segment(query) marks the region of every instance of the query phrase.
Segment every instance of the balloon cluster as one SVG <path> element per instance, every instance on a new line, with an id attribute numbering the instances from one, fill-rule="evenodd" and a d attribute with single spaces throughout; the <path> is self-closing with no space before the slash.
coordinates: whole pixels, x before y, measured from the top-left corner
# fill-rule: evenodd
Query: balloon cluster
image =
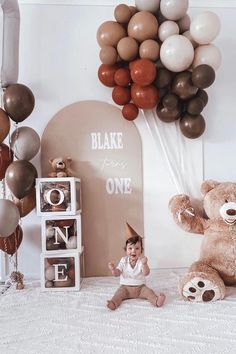
<path id="1" fill-rule="evenodd" d="M 114 13 L 115 21 L 107 21 L 101 24 L 97 32 L 97 40 L 100 47 L 100 59 L 102 63 L 98 70 L 98 78 L 105 86 L 113 87 L 112 96 L 114 103 L 123 106 L 122 112 L 124 119 L 133 120 L 138 116 L 139 109 L 156 109 L 157 116 L 164 122 L 172 122 L 179 119 L 181 132 L 188 138 L 197 138 L 205 131 L 205 121 L 201 113 L 208 101 L 208 96 L 205 90 L 215 81 L 215 73 L 221 62 L 221 55 L 219 50 L 212 42 L 220 32 L 220 22 L 218 17 L 214 12 L 206 11 L 201 13 L 191 22 L 187 13 L 188 7 L 188 0 L 135 0 L 135 6 L 129 6 L 122 4 L 116 6 Z"/>
<path id="2" fill-rule="evenodd" d="M 36 203 L 35 188 L 35 180 L 37 176 L 37 171 L 33 164 L 29 161 L 38 153 L 40 146 L 40 139 L 37 133 L 31 128 L 26 126 L 18 127 L 18 123 L 22 122 L 30 115 L 34 108 L 35 101 L 33 93 L 27 86 L 18 83 L 9 85 L 4 91 L 3 98 L 4 109 L 0 107 L 0 180 L 6 181 L 8 187 L 12 194 L 12 200 L 8 199 L 0 199 L 0 249 L 9 254 L 14 254 L 18 248 L 22 240 L 23 234 L 22 230 L 19 224 L 20 217 L 24 217 L 34 208 Z M 15 129 L 9 138 L 10 146 L 3 143 L 4 139 L 8 136 L 11 125 L 10 120 L 15 122 Z"/>

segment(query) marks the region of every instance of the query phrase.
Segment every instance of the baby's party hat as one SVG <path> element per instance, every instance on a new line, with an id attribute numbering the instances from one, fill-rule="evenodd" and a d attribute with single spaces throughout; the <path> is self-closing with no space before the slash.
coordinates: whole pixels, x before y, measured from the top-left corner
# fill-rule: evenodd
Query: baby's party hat
<path id="1" fill-rule="evenodd" d="M 139 236 L 137 232 L 126 222 L 125 235 L 126 240 L 127 240 L 131 237 L 135 236 Z"/>

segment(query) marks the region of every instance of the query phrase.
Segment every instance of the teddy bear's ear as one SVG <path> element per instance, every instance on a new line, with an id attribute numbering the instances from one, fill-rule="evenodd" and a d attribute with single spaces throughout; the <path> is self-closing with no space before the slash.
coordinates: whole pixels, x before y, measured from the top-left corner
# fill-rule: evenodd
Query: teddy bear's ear
<path id="1" fill-rule="evenodd" d="M 49 163 L 52 164 L 54 159 L 49 159 Z"/>
<path id="2" fill-rule="evenodd" d="M 69 162 L 72 162 L 72 158 L 71 157 L 67 157 L 67 159 L 65 159 Z"/>
<path id="3" fill-rule="evenodd" d="M 201 192 L 203 195 L 204 196 L 211 190 L 213 189 L 220 184 L 219 182 L 212 180 L 207 180 L 203 182 L 201 186 Z"/>

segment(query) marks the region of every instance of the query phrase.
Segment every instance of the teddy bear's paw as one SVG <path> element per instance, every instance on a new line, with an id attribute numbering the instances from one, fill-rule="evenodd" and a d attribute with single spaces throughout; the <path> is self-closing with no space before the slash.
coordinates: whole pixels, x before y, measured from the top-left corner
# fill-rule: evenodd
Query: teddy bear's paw
<path id="1" fill-rule="evenodd" d="M 218 300 L 222 298 L 220 290 L 218 286 L 214 283 L 211 280 L 200 277 L 193 277 L 192 279 L 185 283 L 182 290 L 182 294 L 186 300 L 194 302 L 207 302 L 214 301 Z"/>

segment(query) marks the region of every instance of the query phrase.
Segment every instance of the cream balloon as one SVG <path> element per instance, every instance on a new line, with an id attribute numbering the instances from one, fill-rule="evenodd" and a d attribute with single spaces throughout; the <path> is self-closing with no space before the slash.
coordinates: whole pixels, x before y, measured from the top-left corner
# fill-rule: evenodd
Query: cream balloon
<path id="1" fill-rule="evenodd" d="M 167 38 L 162 44 L 160 52 L 160 58 L 164 66 L 168 69 L 174 72 L 178 72 L 183 71 L 189 68 L 192 63 L 194 56 L 194 50 L 192 45 L 190 41 L 185 37 L 181 35 L 174 35 Z"/>
<path id="2" fill-rule="evenodd" d="M 20 214 L 18 209 L 16 205 L 11 200 L 5 199 L 0 199 L 0 237 L 7 237 L 11 235 L 15 230 L 19 222 L 20 218 Z"/>
<path id="3" fill-rule="evenodd" d="M 167 19 L 174 20 L 178 20 L 182 18 L 186 13 L 188 9 L 189 1 L 187 0 L 161 0 L 160 5 L 160 9 L 163 16 Z"/>
<path id="4" fill-rule="evenodd" d="M 66 248 L 69 249 L 76 249 L 77 245 L 77 236 L 71 236 L 66 244 Z"/>
<path id="5" fill-rule="evenodd" d="M 158 32 L 159 39 L 163 42 L 164 41 L 169 37 L 176 34 L 179 34 L 179 28 L 176 22 L 169 20 L 168 20 L 164 22 L 160 25 Z"/>
<path id="6" fill-rule="evenodd" d="M 158 11 L 160 4 L 160 0 L 135 0 L 135 4 L 136 8 L 140 11 L 148 11 L 154 13 Z"/>
<path id="7" fill-rule="evenodd" d="M 194 68 L 202 64 L 206 64 L 210 66 L 216 71 L 219 67 L 221 63 L 221 55 L 220 51 L 216 46 L 212 44 L 207 44 L 209 45 L 203 45 L 196 48 L 195 51 L 193 63 L 193 68 Z"/>
<path id="8" fill-rule="evenodd" d="M 202 44 L 202 45 L 211 43 L 217 36 L 219 34 L 220 28 L 220 21 L 218 16 L 214 13 L 210 11 L 205 11 L 196 16 L 194 20 L 192 22 L 190 26 L 190 32 L 192 37 L 197 43 Z"/>

